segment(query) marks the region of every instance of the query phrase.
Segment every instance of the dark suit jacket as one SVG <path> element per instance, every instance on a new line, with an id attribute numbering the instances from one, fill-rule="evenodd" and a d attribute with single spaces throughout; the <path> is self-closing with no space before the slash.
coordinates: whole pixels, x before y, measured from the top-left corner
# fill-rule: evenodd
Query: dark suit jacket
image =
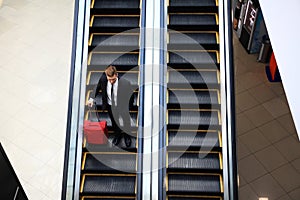
<path id="1" fill-rule="evenodd" d="M 133 88 L 130 82 L 124 78 L 120 77 L 122 78 L 118 78 L 118 82 L 117 101 L 117 109 L 122 112 L 125 111 L 125 112 L 133 106 L 133 100 L 134 102 L 133 95 Z M 96 97 L 99 93 L 100 89 L 101 90 L 102 96 L 102 108 L 103 110 L 107 110 L 108 103 L 107 98 L 108 98 L 107 91 L 107 83 L 108 81 L 104 72 L 98 82 L 97 86 L 94 89 L 93 93 L 92 98 L 96 98 Z"/>

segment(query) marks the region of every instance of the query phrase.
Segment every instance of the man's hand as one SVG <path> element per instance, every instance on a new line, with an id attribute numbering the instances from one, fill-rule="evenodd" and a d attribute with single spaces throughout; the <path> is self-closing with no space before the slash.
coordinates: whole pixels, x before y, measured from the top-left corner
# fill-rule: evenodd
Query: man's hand
<path id="1" fill-rule="evenodd" d="M 88 101 L 87 105 L 89 106 L 87 107 L 93 107 L 94 101 L 94 99 L 90 98 Z"/>

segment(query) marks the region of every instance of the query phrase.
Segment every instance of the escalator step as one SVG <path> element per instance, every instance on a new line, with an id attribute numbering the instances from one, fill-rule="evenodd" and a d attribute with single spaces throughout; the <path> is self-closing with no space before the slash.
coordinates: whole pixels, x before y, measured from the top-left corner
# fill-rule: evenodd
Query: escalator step
<path id="1" fill-rule="evenodd" d="M 168 12 L 171 13 L 180 13 L 193 12 L 212 13 L 216 13 L 218 12 L 218 8 L 215 0 L 170 0 L 168 8 Z"/>
<path id="2" fill-rule="evenodd" d="M 139 17 L 137 16 L 130 16 L 130 17 L 125 15 L 123 16 L 104 16 L 94 15 L 93 18 L 94 16 L 92 23 L 92 27 L 104 28 L 107 30 L 110 28 L 129 28 L 127 29 L 138 28 L 139 26 Z"/>
<path id="3" fill-rule="evenodd" d="M 111 122 L 110 118 L 108 114 L 108 112 L 100 112 L 98 113 L 99 119 L 100 121 L 105 120 L 107 121 L 107 126 L 110 127 L 111 127 Z M 137 112 L 130 112 L 131 120 L 131 127 L 136 127 L 137 121 Z M 92 121 L 98 121 L 98 119 L 95 111 L 88 111 L 87 110 L 86 115 L 89 115 L 89 119 Z M 91 112 L 91 114 L 88 113 Z M 122 124 L 121 125 L 122 127 Z"/>
<path id="4" fill-rule="evenodd" d="M 192 193 L 198 194 L 201 193 L 221 193 L 220 180 L 220 179 L 219 175 L 205 175 L 185 174 L 169 174 L 168 177 L 168 192 L 173 194 Z"/>
<path id="5" fill-rule="evenodd" d="M 115 1 L 107 0 L 95 0 L 95 2 L 93 8 L 102 8 L 113 9 L 117 8 L 121 9 L 132 8 L 139 8 L 140 4 L 140 0 L 113 0 Z"/>
<path id="6" fill-rule="evenodd" d="M 170 0 L 169 5 L 170 6 L 182 7 L 189 6 L 216 6 L 216 0 Z"/>
<path id="7" fill-rule="evenodd" d="M 191 147 L 200 147 L 204 148 L 211 147 L 211 148 L 216 147 L 220 147 L 219 134 L 217 131 L 206 132 L 180 131 L 168 131 L 168 146 L 171 147 L 186 147 L 184 148 Z"/>
<path id="8" fill-rule="evenodd" d="M 100 153 L 102 154 L 90 153 L 86 153 L 86 155 L 84 165 L 84 170 L 87 171 L 91 171 L 96 172 L 94 171 L 105 172 L 116 171 L 120 171 L 128 173 L 132 173 L 136 172 L 136 155 L 134 154 L 106 154 Z"/>
<path id="9" fill-rule="evenodd" d="M 180 110 L 182 111 L 174 110 L 168 110 L 168 124 L 171 125 L 175 125 L 184 126 L 186 125 L 191 126 L 195 129 L 197 129 L 197 126 L 200 125 L 208 126 L 219 125 L 218 112 L 216 111 L 196 111 Z"/>
<path id="10" fill-rule="evenodd" d="M 219 104 L 218 96 L 218 92 L 215 90 L 206 90 L 202 91 L 192 90 L 167 90 L 169 91 L 168 102 L 168 108 L 173 108 L 177 105 L 182 108 L 187 108 L 190 104 L 189 108 L 193 108 L 197 109 L 202 108 L 205 106 L 209 108 L 215 107 L 217 106 L 214 106 Z"/>
<path id="11" fill-rule="evenodd" d="M 139 54 L 137 53 L 121 53 L 123 54 L 117 53 L 111 54 L 109 53 L 93 52 L 89 55 L 91 56 L 90 62 L 87 64 L 92 65 L 102 65 L 106 66 L 111 65 L 130 65 L 137 66 L 138 64 Z"/>
<path id="12" fill-rule="evenodd" d="M 135 185 L 136 177 L 134 176 L 121 176 L 117 175 L 107 176 L 109 175 L 104 176 L 100 176 L 89 174 L 90 175 L 86 175 L 85 174 L 82 194 L 84 195 L 93 194 L 98 194 L 115 195 L 113 196 L 120 195 L 134 195 L 135 193 Z"/>
<path id="13" fill-rule="evenodd" d="M 136 129 L 134 134 L 132 131 L 131 136 L 131 146 L 127 147 L 125 143 L 123 137 L 120 142 L 117 146 L 115 146 L 112 144 L 113 140 L 116 135 L 116 134 L 111 131 L 109 131 L 107 144 L 101 144 L 103 145 L 96 144 L 92 144 L 86 143 L 83 149 L 83 152 L 104 152 L 108 153 L 108 152 L 112 153 L 112 152 L 116 153 L 120 153 L 124 152 L 125 149 L 127 153 L 128 152 L 131 152 L 136 153 L 137 150 L 136 147 L 137 149 Z M 119 169 L 117 168 L 114 170 L 107 170 L 110 172 L 114 172 Z M 130 173 L 132 172 L 128 171 L 126 172 Z"/>
<path id="14" fill-rule="evenodd" d="M 212 87 L 208 87 L 213 84 L 217 85 L 219 84 L 217 71 L 180 71 L 170 70 L 168 76 L 169 74 L 168 87 L 171 88 L 177 88 L 181 85 L 186 86 L 187 89 L 190 86 L 199 85 L 200 89 L 201 88 L 207 89 L 206 88 L 212 89 Z M 200 86 L 205 86 L 203 87 Z"/>
<path id="15" fill-rule="evenodd" d="M 139 44 L 139 35 L 103 35 L 95 34 L 93 35 L 92 46 L 131 46 L 138 46 Z"/>
<path id="16" fill-rule="evenodd" d="M 170 152 L 168 154 L 168 168 L 170 169 L 177 170 L 181 169 L 186 171 L 187 170 L 198 170 L 196 171 L 203 170 L 220 170 L 220 165 L 219 154 L 217 153 L 202 153 L 200 152 L 196 153 Z"/>
<path id="17" fill-rule="evenodd" d="M 216 18 L 215 14 L 169 14 L 169 25 L 179 25 L 192 26 L 211 25 L 216 25 Z"/>
<path id="18" fill-rule="evenodd" d="M 217 42 L 216 33 L 212 32 L 196 33 L 181 33 L 175 32 L 177 33 L 170 33 L 169 36 L 169 44 L 209 44 L 216 44 Z"/>
<path id="19" fill-rule="evenodd" d="M 138 84 L 138 73 L 133 73 L 125 72 L 127 73 L 119 72 L 118 73 L 119 78 L 123 78 L 129 81 L 134 89 L 138 87 L 136 87 Z M 103 74 L 103 72 L 101 71 L 91 71 L 89 75 L 89 79 L 87 85 L 91 85 L 93 86 L 97 85 L 100 78 Z"/>
<path id="20" fill-rule="evenodd" d="M 138 98 L 138 92 L 134 92 L 133 95 L 133 108 L 130 110 L 136 110 Z M 102 94 L 101 92 L 96 96 L 97 97 L 93 99 L 95 100 L 97 106 L 101 106 L 102 104 Z M 91 98 L 92 90 L 91 90 L 89 91 L 88 92 L 87 99 L 93 98 L 92 96 Z"/>
<path id="21" fill-rule="evenodd" d="M 177 51 L 179 52 L 169 52 L 169 63 L 172 64 L 182 64 L 186 63 L 195 64 L 207 64 L 214 63 L 212 64 L 218 63 L 217 55 L 216 52 L 208 52 L 204 51 L 192 52 L 183 52 Z"/>
<path id="22" fill-rule="evenodd" d="M 202 13 L 204 14 L 169 14 L 169 23 L 168 28 L 171 30 L 186 30 L 184 31 L 193 30 L 197 31 L 195 30 L 201 31 L 199 30 L 206 31 L 218 31 L 218 26 L 215 14 L 208 14 Z"/>
<path id="23" fill-rule="evenodd" d="M 168 200 L 222 200 L 222 197 L 203 197 L 199 196 L 201 197 L 196 197 L 190 196 L 184 195 L 186 196 L 178 197 L 180 196 L 176 196 L 172 197 L 174 196 L 170 196 L 169 195 Z"/>
<path id="24" fill-rule="evenodd" d="M 100 197 L 94 196 L 85 196 L 80 199 L 82 200 L 135 200 L 135 199 L 133 196 L 132 198 L 128 197 L 124 198 L 126 197 L 115 197 L 117 198 L 111 197 L 104 197 L 98 196 Z"/>

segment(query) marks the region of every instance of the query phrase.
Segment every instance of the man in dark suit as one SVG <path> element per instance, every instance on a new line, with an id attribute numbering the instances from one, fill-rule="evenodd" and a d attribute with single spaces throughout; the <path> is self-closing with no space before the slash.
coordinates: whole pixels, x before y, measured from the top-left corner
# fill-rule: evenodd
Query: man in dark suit
<path id="1" fill-rule="evenodd" d="M 127 147 L 131 146 L 131 140 L 129 135 L 127 135 L 131 133 L 131 123 L 129 111 L 130 107 L 132 107 L 133 103 L 133 97 L 132 99 L 133 90 L 131 85 L 129 81 L 124 78 L 119 78 L 117 71 L 115 66 L 109 65 L 99 80 L 97 85 L 94 89 L 93 93 L 91 97 L 92 97 L 88 102 L 88 106 L 93 106 L 94 102 L 94 98 L 98 95 L 100 90 L 102 94 L 102 109 L 108 111 L 112 124 L 113 129 L 116 134 L 115 138 L 113 140 L 113 145 L 118 145 L 123 135 L 124 137 L 125 143 Z M 123 127 L 121 126 L 120 119 L 122 119 L 123 123 Z"/>

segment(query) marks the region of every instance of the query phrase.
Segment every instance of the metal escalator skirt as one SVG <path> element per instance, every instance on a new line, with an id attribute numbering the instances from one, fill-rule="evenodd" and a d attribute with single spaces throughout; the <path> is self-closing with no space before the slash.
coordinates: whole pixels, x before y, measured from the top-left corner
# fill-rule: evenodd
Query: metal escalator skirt
<path id="1" fill-rule="evenodd" d="M 115 171 L 132 172 L 136 172 L 136 155 L 134 154 L 87 154 L 86 157 L 84 168 L 84 170 L 91 171 L 99 171 L 103 172 L 108 171 Z"/>
<path id="2" fill-rule="evenodd" d="M 128 17 L 124 15 L 125 16 L 117 16 L 119 17 L 113 16 L 108 17 L 106 16 L 94 16 L 94 18 L 92 26 L 95 27 L 104 27 L 102 28 L 109 27 L 114 27 L 118 28 L 123 27 L 121 28 L 132 27 L 139 27 L 139 17 Z"/>
<path id="3" fill-rule="evenodd" d="M 170 14 L 169 17 L 169 24 L 172 25 L 180 25 L 189 26 L 193 25 L 197 26 L 206 25 L 216 25 L 216 19 L 215 14 L 192 14 L 194 15 L 186 14 Z"/>
<path id="4" fill-rule="evenodd" d="M 218 84 L 218 76 L 216 71 L 169 71 L 169 80 L 168 84 Z"/>
<path id="5" fill-rule="evenodd" d="M 169 36 L 169 44 L 208 44 L 217 44 L 216 33 L 211 32 L 213 33 L 170 33 Z"/>
<path id="6" fill-rule="evenodd" d="M 171 104 L 189 104 L 194 105 L 209 104 L 213 105 L 218 104 L 218 96 L 217 91 L 204 91 L 186 90 L 169 90 L 169 99 L 168 103 Z"/>
<path id="7" fill-rule="evenodd" d="M 168 146 L 177 147 L 220 147 L 219 134 L 217 131 L 203 132 L 197 132 L 189 131 L 191 132 L 185 131 L 168 131 Z"/>
<path id="8" fill-rule="evenodd" d="M 94 6 L 93 8 L 125 8 L 139 8 L 140 4 L 140 0 L 125 0 L 127 1 L 121 0 L 113 0 L 115 1 L 107 0 L 95 0 Z"/>
<path id="9" fill-rule="evenodd" d="M 218 114 L 218 112 L 214 111 L 179 111 L 169 110 L 169 124 L 172 125 L 189 125 L 193 126 L 198 125 L 203 125 L 207 126 L 212 125 L 219 125 Z"/>
<path id="10" fill-rule="evenodd" d="M 98 46 L 96 45 L 103 46 L 138 46 L 139 44 L 139 35 L 94 35 L 93 37 L 92 46 Z"/>
<path id="11" fill-rule="evenodd" d="M 197 192 L 210 193 L 220 193 L 221 191 L 220 183 L 220 179 L 219 175 L 191 175 L 173 174 L 169 174 L 168 177 L 168 191 L 171 192 L 183 192 L 181 193 L 188 192 L 192 192 L 199 193 Z"/>
<path id="12" fill-rule="evenodd" d="M 217 153 L 200 153 L 202 152 L 196 153 L 190 153 L 174 152 L 169 152 L 168 155 L 168 163 L 169 163 L 168 167 L 172 169 L 197 169 L 214 170 L 218 170 L 220 169 L 220 165 L 219 154 Z"/>
<path id="13" fill-rule="evenodd" d="M 136 177 L 134 176 L 120 176 L 116 175 L 108 176 L 100 176 L 86 175 L 83 189 L 83 193 L 87 194 L 91 193 L 92 194 L 98 193 L 96 194 L 103 194 L 116 195 L 114 196 L 121 195 L 134 195 L 135 193 L 135 185 Z"/>
<path id="14" fill-rule="evenodd" d="M 136 53 L 137 54 L 131 53 L 124 53 L 120 54 L 114 53 L 116 54 L 102 53 L 92 53 L 90 63 L 88 64 L 93 65 L 111 65 L 109 64 L 116 65 L 126 65 L 137 66 L 138 64 L 138 59 L 139 55 Z"/>
<path id="15" fill-rule="evenodd" d="M 202 1 L 196 0 L 170 0 L 169 5 L 170 6 L 182 7 L 189 6 L 216 6 L 216 0 L 200 0 Z"/>
<path id="16" fill-rule="evenodd" d="M 196 64 L 208 64 L 218 63 L 217 59 L 217 55 L 216 52 L 208 52 L 202 51 L 200 52 L 169 52 L 169 63 L 176 63 L 183 64 L 187 63 Z"/>

